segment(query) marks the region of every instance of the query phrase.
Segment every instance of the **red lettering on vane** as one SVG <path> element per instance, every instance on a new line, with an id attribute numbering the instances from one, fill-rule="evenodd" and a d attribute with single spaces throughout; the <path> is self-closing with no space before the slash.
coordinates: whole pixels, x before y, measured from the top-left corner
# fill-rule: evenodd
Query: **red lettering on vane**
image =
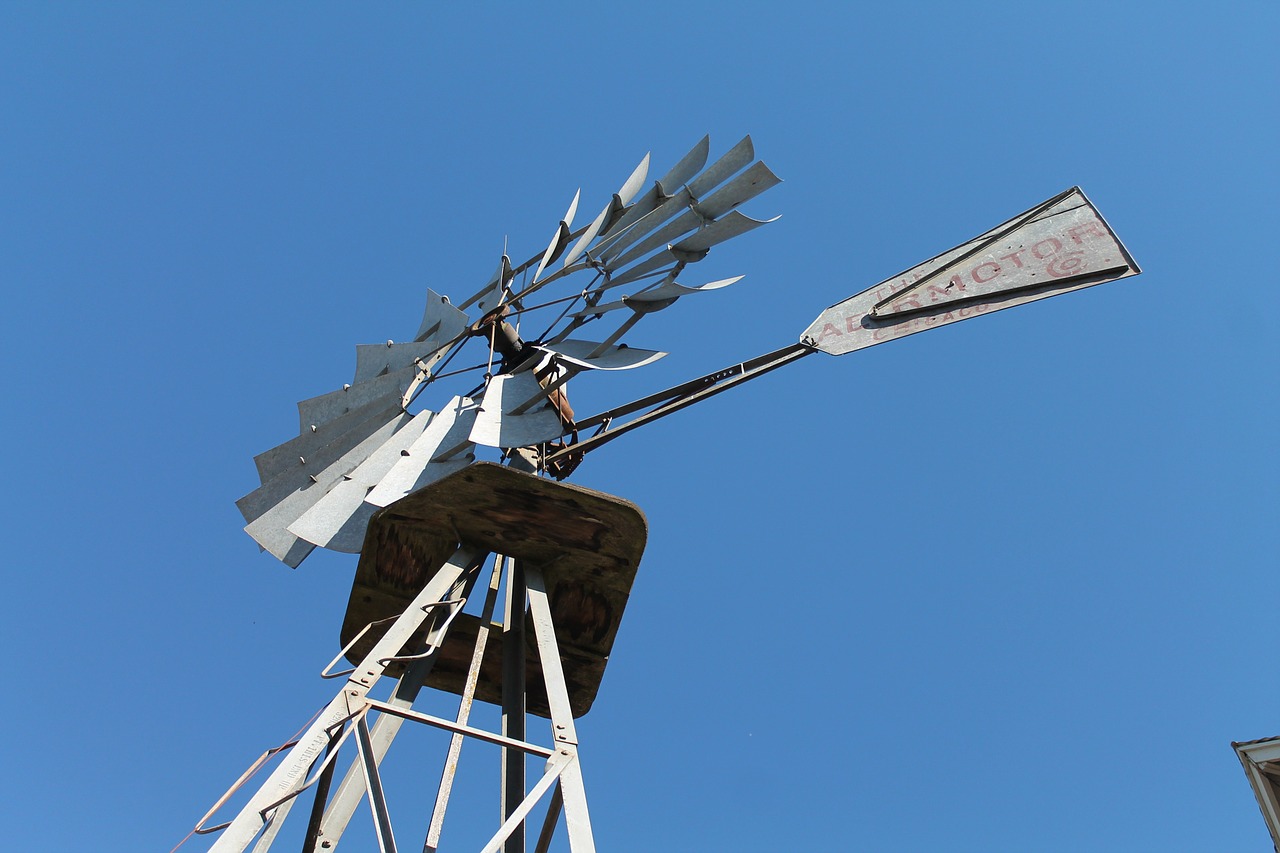
<path id="1" fill-rule="evenodd" d="M 1061 241 L 1054 237 L 1049 237 L 1039 242 L 1032 247 L 1032 253 L 1038 259 L 1045 260 L 1062 250 L 1062 245 Z M 1047 251 L 1043 252 L 1040 250 L 1045 246 L 1049 247 Z"/>
<path id="2" fill-rule="evenodd" d="M 1069 256 L 1057 259 L 1048 264 L 1046 270 L 1049 275 L 1055 278 L 1059 278 L 1082 274 L 1084 265 L 1084 261 L 1077 253 L 1073 253 Z"/>
<path id="3" fill-rule="evenodd" d="M 818 339 L 819 343 L 829 336 L 843 336 L 841 332 L 831 323 L 825 323 Z"/>
<path id="4" fill-rule="evenodd" d="M 993 279 L 1000 274 L 1001 269 L 999 265 L 993 262 L 986 262 L 974 268 L 970 273 L 973 280 L 977 283 L 984 283 Z M 983 274 L 983 270 L 988 270 L 989 274 Z"/>
<path id="5" fill-rule="evenodd" d="M 1020 255 L 1026 250 L 1020 249 L 1010 254 L 998 259 L 1004 261 L 1009 261 L 1014 264 L 1015 267 L 1019 268 L 1023 268 L 1023 264 Z"/>
<path id="6" fill-rule="evenodd" d="M 1074 243 L 1079 244 L 1083 243 L 1082 235 L 1086 235 L 1098 237 L 1103 237 L 1107 236 L 1100 221 L 1094 219 L 1093 221 L 1080 225 L 1072 227 L 1067 233 Z"/>

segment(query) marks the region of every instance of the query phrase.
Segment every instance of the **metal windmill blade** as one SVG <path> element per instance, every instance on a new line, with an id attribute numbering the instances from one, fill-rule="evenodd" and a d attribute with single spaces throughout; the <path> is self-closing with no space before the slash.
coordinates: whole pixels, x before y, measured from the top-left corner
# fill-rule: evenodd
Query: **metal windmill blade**
<path id="1" fill-rule="evenodd" d="M 576 312 L 575 316 L 582 316 L 606 313 L 624 308 L 629 308 L 638 313 L 652 313 L 663 309 L 675 303 L 682 296 L 713 291 L 733 284 L 745 277 L 739 276 L 711 282 L 697 287 L 686 286 L 675 281 L 675 275 L 669 275 L 662 282 L 646 288 L 633 295 L 624 295 L 621 300 L 601 304 Z"/>
<path id="2" fill-rule="evenodd" d="M 702 169 L 708 158 L 710 147 L 709 136 L 704 136 L 673 168 L 660 179 L 624 213 L 607 226 L 604 232 L 601 246 L 611 238 L 626 231 L 634 224 L 655 210 L 657 206 L 672 195 Z"/>
<path id="3" fill-rule="evenodd" d="M 436 415 L 428 410 L 422 410 L 378 447 L 362 462 L 345 475 L 322 497 L 287 527 L 287 531 L 302 540 L 323 548 L 350 553 L 359 553 L 368 521 L 376 507 L 365 503 L 366 496 L 389 472 L 427 428 Z"/>
<path id="4" fill-rule="evenodd" d="M 432 420 L 428 426 L 407 449 L 401 452 L 400 457 L 391 468 L 364 497 L 365 503 L 373 507 L 384 507 L 415 491 L 424 487 L 473 462 L 475 445 L 469 438 L 479 412 L 479 406 L 468 397 L 454 397 Z"/>
<path id="5" fill-rule="evenodd" d="M 401 408 L 400 398 L 392 395 L 385 398 L 375 400 L 340 417 L 322 424 L 311 425 L 295 437 L 254 457 L 261 483 L 265 484 L 287 470 L 307 465 L 310 459 L 312 467 L 307 469 L 307 474 L 314 473 L 315 452 L 337 440 L 357 442 L 397 415 Z"/>
<path id="6" fill-rule="evenodd" d="M 747 136 L 703 173 L 697 174 L 705 160 L 709 142 L 705 137 L 663 180 L 658 182 L 585 253 L 603 277 L 586 295 L 584 308 L 573 311 L 571 323 L 546 338 L 552 343 L 564 340 L 585 323 L 600 317 L 602 312 L 591 311 L 607 290 L 649 278 L 677 275 L 686 264 L 703 260 L 714 246 L 775 220 L 754 220 L 739 213 L 736 208 L 781 182 L 763 161 L 750 165 L 755 149 Z M 674 180 L 684 182 L 669 194 L 664 188 Z M 620 332 L 626 332 L 636 322 L 634 317 Z M 618 340 L 617 332 L 609 342 Z"/>
<path id="7" fill-rule="evenodd" d="M 457 337 L 466 328 L 468 321 L 467 315 L 460 309 L 453 307 L 447 298 L 428 288 L 423 318 L 414 340 L 418 342 L 435 343 L 437 347 L 445 345 Z M 504 267 L 500 264 L 498 278 L 500 278 Z M 509 260 L 504 257 L 505 266 L 509 269 Z"/>
<path id="8" fill-rule="evenodd" d="M 562 266 L 567 268 L 583 254 L 591 243 L 619 217 L 643 184 L 649 168 L 650 154 L 646 153 L 644 158 L 601 212 L 581 236 L 564 258 Z"/>
<path id="9" fill-rule="evenodd" d="M 337 550 L 358 550 L 364 527 L 357 519 L 366 490 L 376 484 L 379 470 L 391 467 L 394 454 L 426 427 L 430 412 L 411 418 L 405 411 L 406 396 L 420 376 L 439 360 L 442 350 L 466 329 L 467 317 L 429 288 L 423 319 L 414 343 L 358 345 L 355 381 L 335 391 L 299 402 L 300 435 L 255 458 L 262 485 L 238 501 L 248 532 L 262 548 L 295 568 L 317 544 Z"/>
<path id="10" fill-rule="evenodd" d="M 571 226 L 576 213 L 581 194 L 580 188 L 575 194 L 566 213 L 558 225 L 556 233 L 545 251 L 532 279 L 535 283 L 539 281 L 544 270 L 567 246 L 572 234 Z"/>
<path id="11" fill-rule="evenodd" d="M 480 312 L 487 312 L 491 311 L 500 305 L 503 299 L 505 291 L 514 275 L 510 258 L 504 253 L 501 257 L 497 270 L 481 290 L 476 293 L 458 306 L 459 310 L 466 310 L 474 304 Z"/>
<path id="12" fill-rule="evenodd" d="M 492 378 L 480 402 L 480 411 L 469 437 L 473 443 L 496 448 L 516 448 L 540 444 L 560 438 L 570 429 L 545 395 L 545 390 L 531 370 L 519 373 L 499 375 Z"/>
<path id="13" fill-rule="evenodd" d="M 349 442 L 343 437 L 320 449 L 310 462 L 304 459 L 297 469 L 286 470 L 237 502 L 248 523 L 244 529 L 266 550 L 288 565 L 295 567 L 309 554 L 313 546 L 300 540 L 287 527 L 319 501 L 350 472 L 358 466 L 413 418 L 400 411 L 361 440 Z M 315 473 L 306 471 L 309 466 Z"/>
<path id="14" fill-rule="evenodd" d="M 705 162 L 708 139 L 704 138 L 685 159 L 656 185 L 651 208 L 639 202 L 602 239 L 600 249 L 601 257 L 614 256 L 623 248 L 651 231 L 750 163 L 754 157 L 754 146 L 748 135 L 702 173 L 697 174 Z"/>
<path id="15" fill-rule="evenodd" d="M 573 221 L 583 194 L 576 192 L 545 249 L 516 266 L 504 252 L 493 274 L 479 290 L 456 306 L 444 295 L 428 288 L 421 322 L 411 341 L 357 345 L 353 382 L 299 403 L 299 435 L 255 457 L 261 485 L 238 502 L 249 533 L 262 548 L 294 567 L 315 547 L 358 552 L 371 512 L 468 464 L 484 446 L 504 451 L 544 445 L 576 431 L 565 388 L 576 375 L 639 368 L 666 354 L 618 344 L 640 318 L 674 304 L 681 296 L 716 289 L 738 279 L 728 279 L 693 288 L 677 283 L 675 272 L 619 302 L 599 304 L 604 291 L 646 276 L 664 265 L 679 268 L 704 256 L 710 247 L 764 223 L 744 217 L 735 209 L 780 182 L 764 163 L 754 161 L 754 146 L 747 136 L 707 167 L 710 138 L 704 137 L 644 193 L 651 157 L 646 154 L 587 227 L 573 231 Z M 483 373 L 482 385 L 468 395 L 457 395 L 438 412 L 409 410 L 418 395 L 444 376 L 473 370 Z M 573 330 L 620 307 L 631 308 L 631 315 L 604 341 L 568 339 Z M 579 272 L 593 280 L 584 285 L 565 285 L 569 297 L 549 297 L 545 306 L 532 305 L 533 294 Z M 543 336 L 525 343 L 516 318 L 534 317 L 560 311 Z M 469 366 L 440 373 L 462 351 L 474 352 Z M 521 290 L 512 289 L 518 275 L 529 283 Z"/>
<path id="16" fill-rule="evenodd" d="M 705 223 L 701 229 L 677 243 L 668 244 L 666 249 L 642 262 L 620 272 L 610 279 L 612 284 L 630 283 L 670 264 L 696 262 L 704 258 L 712 247 L 779 219 L 775 217 L 768 220 L 755 220 L 736 211 L 732 211 L 722 219 Z M 643 251 L 629 253 L 617 261 L 617 266 L 623 266 L 673 238 L 660 232 L 654 237 L 661 237 L 650 246 L 643 245 Z M 689 230 L 689 221 L 673 223 L 672 231 L 677 231 L 682 234 Z"/>

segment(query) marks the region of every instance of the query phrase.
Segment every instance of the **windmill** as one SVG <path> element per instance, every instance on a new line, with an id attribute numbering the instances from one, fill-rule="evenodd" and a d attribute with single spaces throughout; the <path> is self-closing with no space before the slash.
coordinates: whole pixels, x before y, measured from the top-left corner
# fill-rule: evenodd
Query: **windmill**
<path id="1" fill-rule="evenodd" d="M 562 483 L 592 450 L 638 427 L 816 352 L 839 355 L 979 315 L 1137 274 L 1140 269 L 1081 190 L 1069 189 L 971 240 L 827 308 L 790 345 L 585 417 L 569 403 L 570 385 L 651 364 L 666 353 L 629 346 L 625 339 L 642 320 L 689 297 L 721 290 L 742 277 L 702 281 L 697 264 L 722 243 L 774 221 L 750 218 L 737 209 L 780 182 L 745 138 L 709 165 L 709 140 L 705 137 L 660 178 L 649 184 L 647 155 L 586 226 L 573 228 L 581 194 L 576 192 L 545 249 L 517 265 L 504 253 L 490 279 L 459 303 L 428 289 L 422 321 L 412 341 L 358 345 L 354 381 L 299 404 L 299 435 L 254 458 L 262 484 L 238 502 L 254 540 L 286 565 L 297 567 L 315 547 L 360 554 L 341 635 L 344 648 L 324 674 L 344 679 L 336 696 L 294 742 L 233 821 L 206 828 L 218 803 L 196 831 L 218 834 L 213 850 L 267 850 L 302 792 L 315 791 L 304 850 L 333 850 L 362 798 L 369 803 L 381 850 L 398 849 L 378 767 L 405 720 L 446 730 L 452 735 L 423 849 L 437 850 L 462 743 L 469 737 L 502 747 L 500 822 L 485 851 L 524 851 L 531 810 L 545 797 L 549 801 L 534 850 L 547 850 L 562 812 L 571 851 L 594 850 L 574 722 L 592 706 L 643 550 L 647 528 L 641 510 L 620 498 Z M 423 686 L 460 696 L 454 720 L 432 717 L 411 708 Z M 476 698 L 502 707 L 502 732 L 482 731 L 467 722 Z M 550 746 L 526 739 L 529 714 L 550 720 Z M 347 775 L 329 796 L 342 745 L 356 744 Z M 544 773 L 530 788 L 525 777 L 525 755 L 546 758 Z M 374 699 L 371 691 L 396 676 L 390 698 Z M 436 387 L 467 387 L 463 393 L 435 394 Z M 353 668 L 329 673 L 345 656 Z M 492 621 L 501 592 L 503 619 Z M 417 408 L 420 397 L 438 408 Z"/>

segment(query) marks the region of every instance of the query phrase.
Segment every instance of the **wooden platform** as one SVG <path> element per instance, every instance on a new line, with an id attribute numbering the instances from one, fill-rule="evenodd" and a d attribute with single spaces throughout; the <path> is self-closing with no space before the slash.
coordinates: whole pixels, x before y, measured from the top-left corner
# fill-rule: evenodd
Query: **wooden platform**
<path id="1" fill-rule="evenodd" d="M 573 713 L 578 718 L 589 710 L 596 696 L 647 539 L 647 521 L 637 506 L 614 496 L 538 477 L 491 463 L 476 463 L 376 512 L 369 523 L 341 633 L 343 646 L 369 622 L 397 615 L 462 543 L 543 568 Z M 461 694 L 479 625 L 479 618 L 463 612 L 454 620 L 426 686 Z M 495 624 L 487 646 L 475 698 L 500 705 L 501 627 Z M 549 717 L 531 626 L 526 642 L 527 704 L 529 713 Z M 353 663 L 360 661 L 380 635 L 376 626 L 347 655 Z M 483 594 L 484 579 L 472 596 Z"/>

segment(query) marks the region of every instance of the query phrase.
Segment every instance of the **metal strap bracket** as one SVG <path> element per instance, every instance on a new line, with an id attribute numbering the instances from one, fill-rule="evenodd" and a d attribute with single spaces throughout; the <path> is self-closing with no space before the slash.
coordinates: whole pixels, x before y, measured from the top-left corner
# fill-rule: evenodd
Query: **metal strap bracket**
<path id="1" fill-rule="evenodd" d="M 394 621 L 399 618 L 400 614 L 379 620 L 375 620 L 365 625 L 356 636 L 343 647 L 335 658 L 329 662 L 320 673 L 322 679 L 332 679 L 348 675 L 354 672 L 355 668 L 334 672 L 330 671 L 365 634 L 374 626 Z M 442 605 L 448 605 L 453 608 L 444 623 L 433 631 L 443 633 L 465 604 L 466 597 L 427 604 L 422 607 L 423 612 Z M 378 663 L 384 666 L 393 662 L 404 662 L 418 660 L 428 656 L 434 652 L 439 644 L 429 643 L 426 651 L 413 655 L 400 655 L 379 659 Z"/>

